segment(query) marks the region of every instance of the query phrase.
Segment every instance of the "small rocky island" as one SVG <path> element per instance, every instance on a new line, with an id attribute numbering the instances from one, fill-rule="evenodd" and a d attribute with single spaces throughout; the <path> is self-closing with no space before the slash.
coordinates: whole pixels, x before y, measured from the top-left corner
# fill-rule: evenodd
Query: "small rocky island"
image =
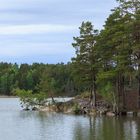
<path id="1" fill-rule="evenodd" d="M 46 98 L 46 96 L 42 94 L 42 96 L 41 97 L 39 93 L 37 97 L 37 95 L 34 95 L 28 91 L 28 94 L 27 91 L 17 89 L 19 90 L 15 91 L 20 93 L 20 99 L 23 110 L 27 111 L 32 110 L 32 111 L 51 112 L 62 113 L 66 114 L 85 115 L 96 116 L 101 115 L 114 116 L 129 115 L 133 116 L 134 115 L 140 115 L 138 110 L 133 111 L 131 110 L 118 110 L 118 113 L 117 110 L 113 110 L 113 104 L 111 104 L 111 102 L 104 100 L 105 99 L 101 96 L 97 96 L 96 106 L 93 106 L 93 105 L 90 99 L 90 95 L 89 93 L 85 93 L 80 95 L 78 95 L 72 98 L 70 97 L 65 98 L 61 97 L 56 98 L 52 97 L 50 98 Z"/>

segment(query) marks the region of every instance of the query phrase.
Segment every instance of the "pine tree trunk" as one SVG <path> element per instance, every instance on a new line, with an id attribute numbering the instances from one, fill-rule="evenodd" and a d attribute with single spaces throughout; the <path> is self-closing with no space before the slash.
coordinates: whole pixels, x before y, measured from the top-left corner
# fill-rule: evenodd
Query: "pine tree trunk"
<path id="1" fill-rule="evenodd" d="M 138 73 L 137 77 L 138 85 L 138 91 L 137 89 L 138 93 L 138 107 L 140 110 L 140 54 L 139 52 L 137 56 L 138 66 L 138 70 L 137 68 Z"/>
<path id="2" fill-rule="evenodd" d="M 116 84 L 117 98 L 117 107 L 118 109 L 116 113 L 119 113 L 120 107 L 120 79 L 119 81 L 120 77 L 119 79 L 119 73 L 116 80 Z"/>
<path id="3" fill-rule="evenodd" d="M 117 97 L 118 95 L 117 100 L 118 112 L 116 113 L 119 113 L 122 109 L 122 105 L 123 107 L 122 103 L 123 105 L 122 101 L 123 103 L 122 98 L 122 84 L 121 86 L 122 82 L 121 76 L 120 72 L 118 72 L 117 81 L 116 80 L 117 92 Z"/>
<path id="4" fill-rule="evenodd" d="M 95 75 L 94 77 L 93 80 L 94 78 L 93 83 L 91 89 L 90 102 L 93 107 L 96 107 L 96 82 L 95 84 L 96 80 Z"/>
<path id="5" fill-rule="evenodd" d="M 125 100 L 125 96 L 124 83 L 124 76 L 122 74 L 121 79 L 121 91 L 122 97 L 121 95 L 122 99 L 122 108 L 124 111 L 126 107 Z"/>
<path id="6" fill-rule="evenodd" d="M 125 108 L 125 97 L 124 84 L 124 78 L 123 74 L 118 73 L 117 83 L 117 87 L 118 99 L 118 105 L 119 111 L 126 109 Z"/>
<path id="7" fill-rule="evenodd" d="M 54 98 L 52 97 L 54 96 L 51 96 L 53 105 L 55 102 Z"/>
<path id="8" fill-rule="evenodd" d="M 140 63 L 138 66 L 138 94 L 139 98 L 138 103 L 140 109 Z"/>

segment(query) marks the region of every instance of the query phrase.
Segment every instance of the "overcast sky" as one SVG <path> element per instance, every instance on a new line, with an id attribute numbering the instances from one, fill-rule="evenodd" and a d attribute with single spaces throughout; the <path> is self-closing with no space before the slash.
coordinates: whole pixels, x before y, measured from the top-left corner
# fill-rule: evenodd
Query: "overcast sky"
<path id="1" fill-rule="evenodd" d="M 74 56 L 74 50 L 71 44 L 73 41 L 73 36 L 77 36 L 79 33 L 78 27 L 80 26 L 82 21 L 90 21 L 94 24 L 94 28 L 101 29 L 106 19 L 110 13 L 110 9 L 114 8 L 116 5 L 115 0 L 0 0 L 0 61 L 16 63 L 31 63 L 36 62 L 51 63 L 55 63 L 62 62 L 66 63 L 71 60 L 71 57 Z"/>

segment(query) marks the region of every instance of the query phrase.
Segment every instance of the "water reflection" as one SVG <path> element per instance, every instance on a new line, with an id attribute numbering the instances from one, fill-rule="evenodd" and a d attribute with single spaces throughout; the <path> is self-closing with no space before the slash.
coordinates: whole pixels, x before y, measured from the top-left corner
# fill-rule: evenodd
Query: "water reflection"
<path id="1" fill-rule="evenodd" d="M 53 113 L 49 113 L 29 111 L 22 111 L 19 107 L 19 101 L 16 99 L 0 99 L 0 139 L 3 140 L 140 140 L 140 119 L 137 117 L 123 117 L 119 118 L 101 117 L 77 116 L 73 115 L 68 115 Z"/>
<path id="2" fill-rule="evenodd" d="M 140 121 L 139 118 L 129 118 L 124 117 L 120 118 L 115 118 L 101 117 L 97 117 L 95 118 L 89 117 L 89 125 L 87 125 L 84 127 L 83 123 L 84 122 L 75 124 L 74 133 L 74 139 L 77 140 L 113 140 L 140 140 L 140 134 L 139 136 L 140 129 L 139 125 Z"/>

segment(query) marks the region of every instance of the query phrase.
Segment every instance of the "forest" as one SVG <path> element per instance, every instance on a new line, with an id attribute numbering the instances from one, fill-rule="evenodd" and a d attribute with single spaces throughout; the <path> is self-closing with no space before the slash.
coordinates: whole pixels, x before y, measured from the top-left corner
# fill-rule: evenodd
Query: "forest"
<path id="1" fill-rule="evenodd" d="M 18 64 L 4 63 L 0 63 L 0 94 L 3 95 L 14 95 L 13 90 L 17 88 L 24 90 L 31 90 L 34 92 L 32 93 L 46 92 L 50 92 L 52 91 L 55 96 L 65 95 L 66 96 L 71 96 L 76 93 L 73 91 L 75 90 L 76 92 L 72 78 L 71 66 L 71 64 L 66 64 L 66 65 L 62 63 L 58 64 L 45 64 L 33 63 L 32 65 L 26 64 L 16 65 Z"/>
<path id="2" fill-rule="evenodd" d="M 0 95 L 14 95 L 15 88 L 17 89 L 28 91 L 32 91 L 33 94 L 39 94 L 43 93 L 50 97 L 51 96 L 75 96 L 82 93 L 86 92 L 90 92 L 90 99 L 93 105 L 96 106 L 96 98 L 99 94 L 106 100 L 112 103 L 114 107 L 118 106 L 125 109 L 125 104 L 124 100 L 125 96 L 127 90 L 137 90 L 140 97 L 140 0 L 118 0 L 118 6 L 111 10 L 112 11 L 108 18 L 107 18 L 103 29 L 101 30 L 94 29 L 94 25 L 89 21 L 82 22 L 81 26 L 79 28 L 79 36 L 73 38 L 72 46 L 74 47 L 75 51 L 75 57 L 72 58 L 71 61 L 66 64 L 62 63 L 56 64 L 44 64 L 34 63 L 31 65 L 27 64 L 23 64 L 19 65 L 15 64 L 0 62 Z"/>

